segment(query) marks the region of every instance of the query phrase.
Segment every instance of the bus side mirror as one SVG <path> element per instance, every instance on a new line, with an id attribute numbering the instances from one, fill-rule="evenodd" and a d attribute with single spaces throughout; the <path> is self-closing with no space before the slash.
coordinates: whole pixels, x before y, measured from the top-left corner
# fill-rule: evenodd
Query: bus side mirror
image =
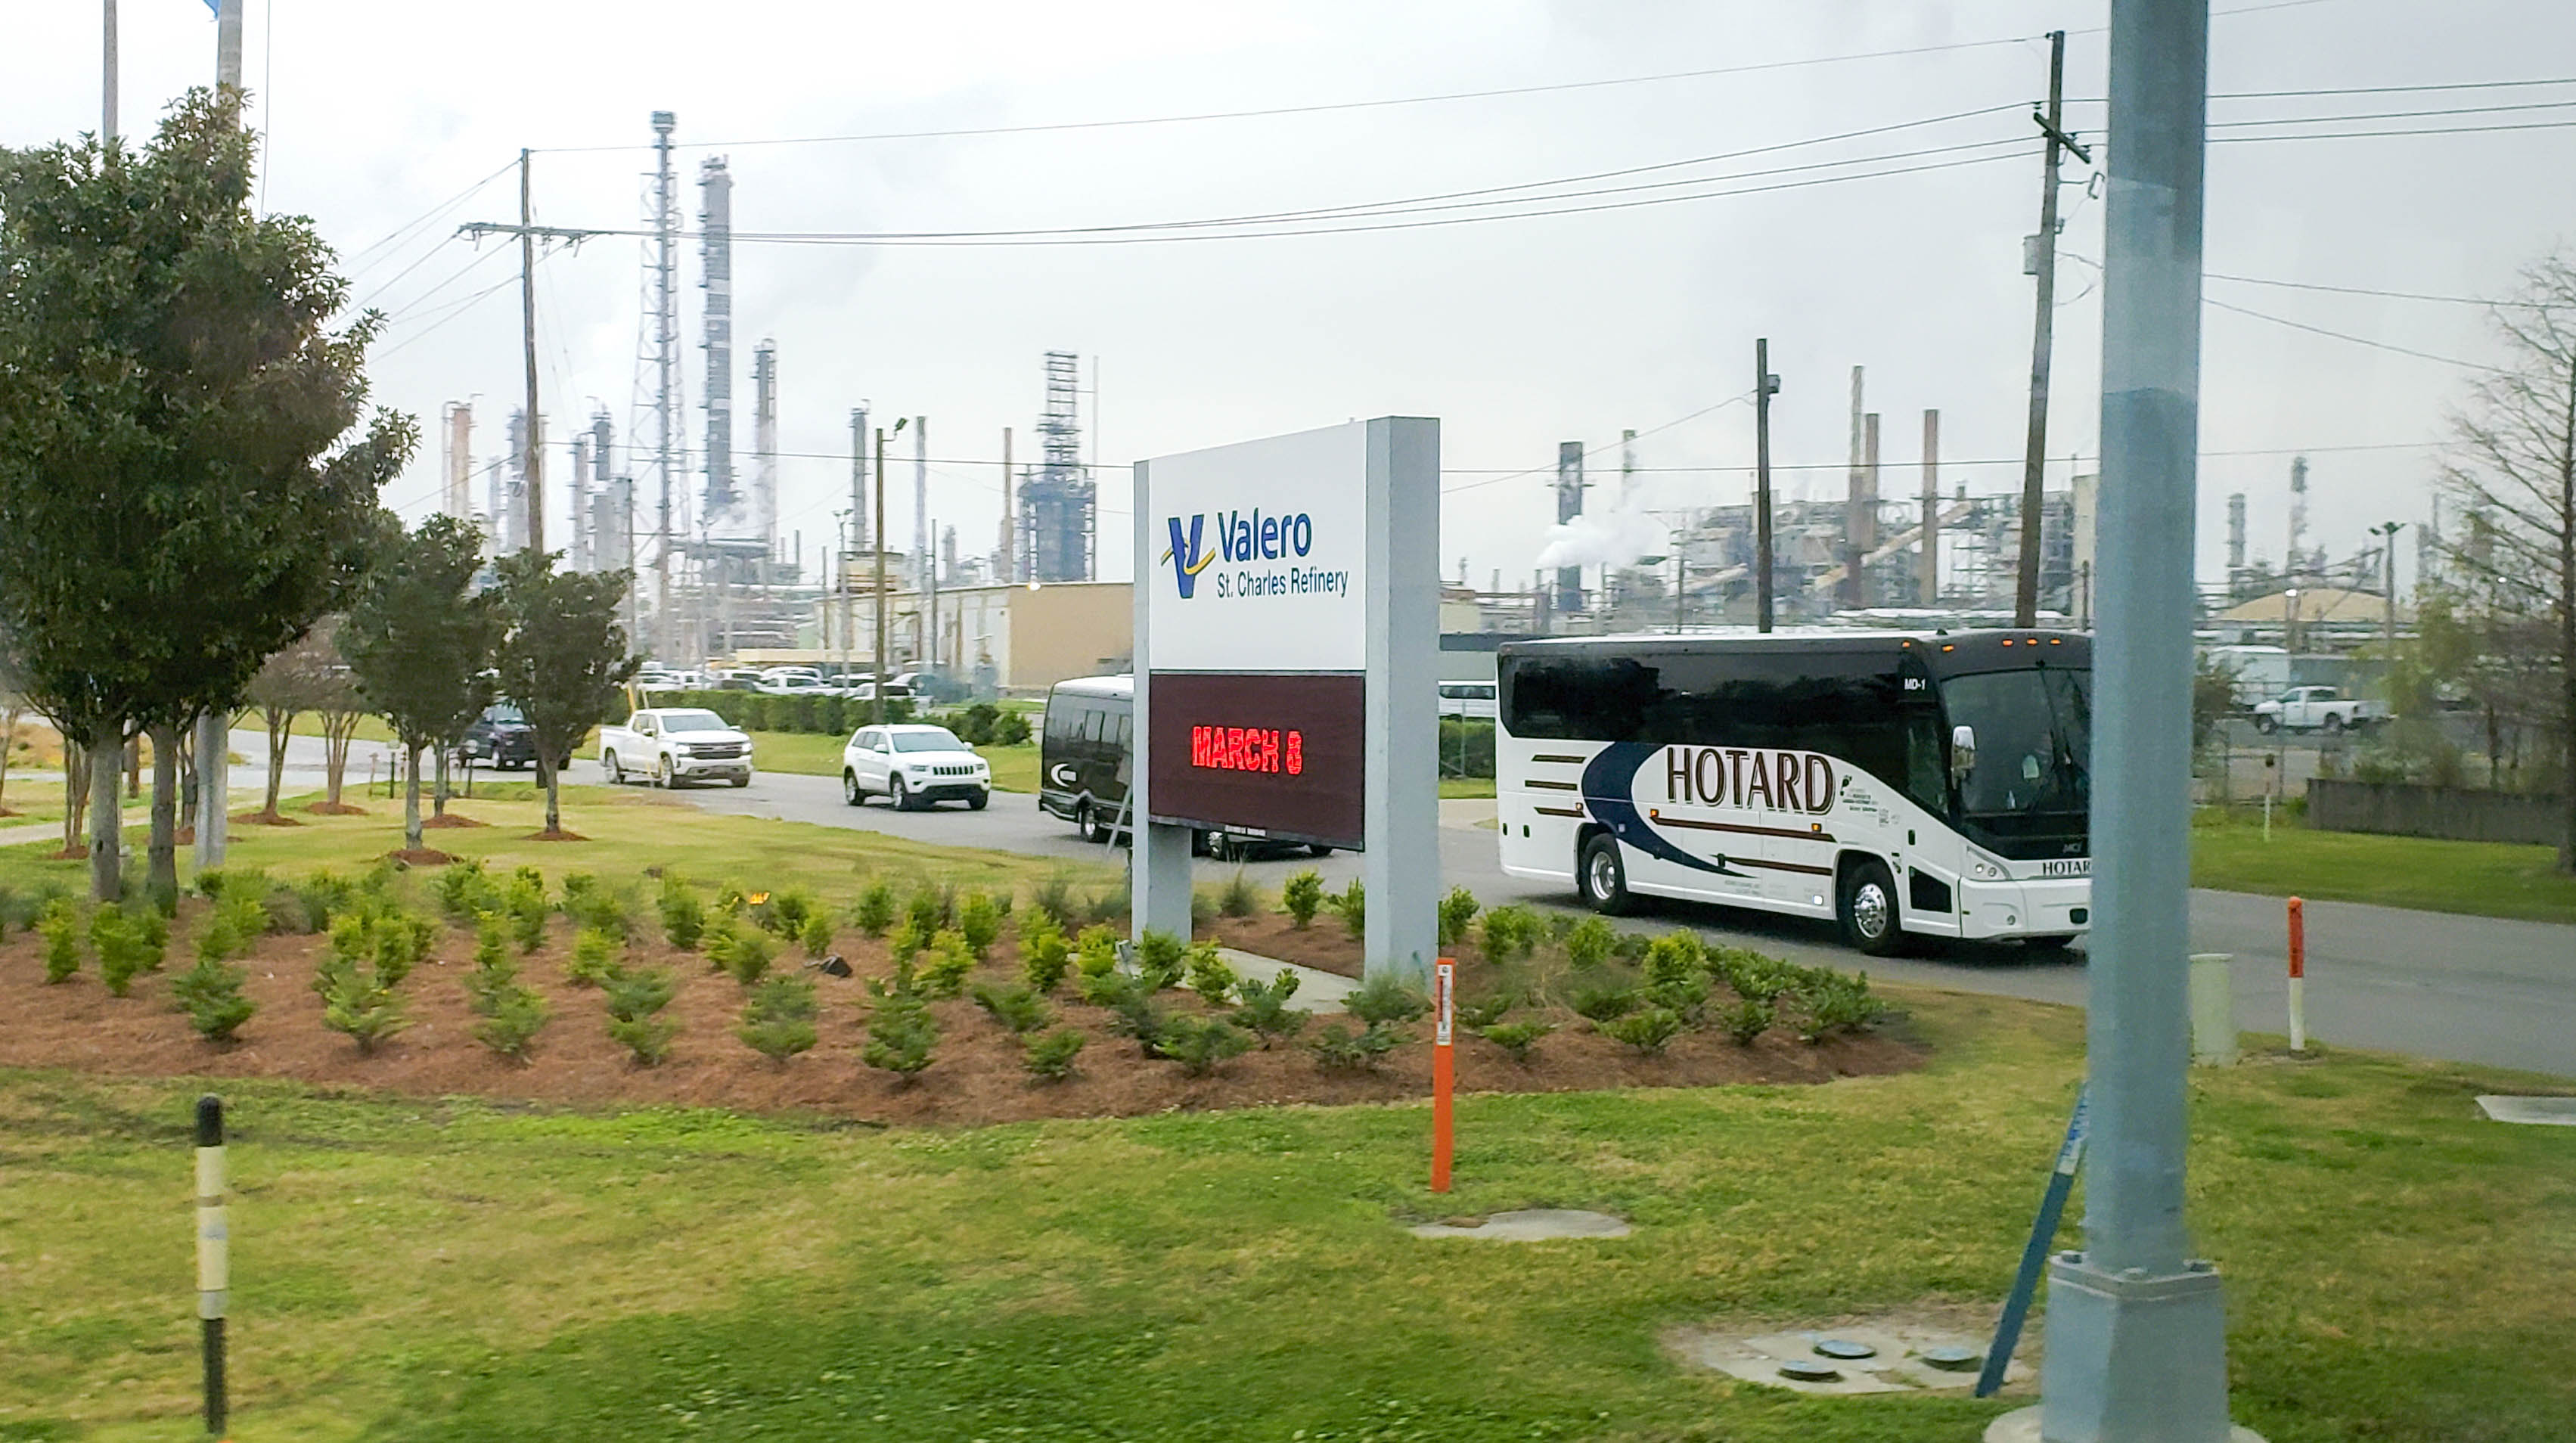
<path id="1" fill-rule="evenodd" d="M 1961 724 L 1953 727 L 1950 773 L 1953 785 L 1963 785 L 1974 770 L 1976 751 L 1976 738 L 1973 726 Z"/>

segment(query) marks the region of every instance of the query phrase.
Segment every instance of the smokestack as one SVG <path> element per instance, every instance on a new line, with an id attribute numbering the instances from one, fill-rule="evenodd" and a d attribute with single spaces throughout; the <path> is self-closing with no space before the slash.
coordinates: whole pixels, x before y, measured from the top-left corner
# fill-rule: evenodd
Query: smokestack
<path id="1" fill-rule="evenodd" d="M 2231 579 L 2246 569 L 2247 561 L 2246 509 L 2247 499 L 2245 493 L 2236 491 L 2227 497 L 2227 538 L 2226 563 Z"/>
<path id="2" fill-rule="evenodd" d="M 739 513 L 731 450 L 730 176 L 727 161 L 715 156 L 701 162 L 702 211 L 701 215 L 703 286 L 705 291 L 703 344 L 706 354 L 705 505 L 700 524 L 713 529 Z"/>
<path id="3" fill-rule="evenodd" d="M 588 569 L 596 571 L 623 568 L 628 564 L 623 544 L 615 544 L 611 528 L 602 526 L 603 506 L 612 497 L 611 478 L 614 469 L 611 462 L 613 429 L 609 413 L 602 407 L 594 412 L 590 430 L 590 450 L 593 509 L 587 518 L 577 514 L 575 522 L 577 533 L 587 526 L 586 553 Z"/>
<path id="4" fill-rule="evenodd" d="M 776 348 L 774 340 L 765 338 L 755 347 L 753 375 L 755 394 L 755 460 L 753 484 L 755 523 L 764 544 L 764 558 L 776 555 L 778 522 Z"/>
<path id="5" fill-rule="evenodd" d="M 1583 512 L 1584 470 L 1584 444 L 1579 441 L 1560 442 L 1557 478 L 1557 519 L 1560 526 L 1569 523 Z M 1558 568 L 1554 609 L 1570 615 L 1583 609 L 1580 565 Z"/>
<path id="6" fill-rule="evenodd" d="M 1922 470 L 1918 591 L 1920 604 L 1927 607 L 1937 606 L 1939 597 L 1939 541 L 1940 525 L 1938 482 L 1939 412 L 1936 408 L 1923 411 Z"/>
<path id="7" fill-rule="evenodd" d="M 472 410 L 470 402 L 456 402 L 447 404 L 443 412 L 443 483 L 441 509 L 444 514 L 459 520 L 470 520 L 472 507 L 470 495 Z"/>
<path id="8" fill-rule="evenodd" d="M 573 438 L 569 488 L 569 499 L 573 521 L 569 551 L 570 570 L 585 571 L 590 569 L 585 529 L 581 523 L 588 513 L 591 468 L 590 439 L 588 433 L 576 431 Z"/>
<path id="9" fill-rule="evenodd" d="M 525 548 L 524 522 L 525 468 L 527 449 L 527 418 L 524 410 L 514 409 L 509 413 L 507 479 L 496 489 L 494 525 L 504 552 L 515 552 Z"/>
<path id="10" fill-rule="evenodd" d="M 2285 564 L 2285 574 L 2295 578 L 2306 570 L 2304 562 L 2304 539 L 2307 526 L 2308 460 L 2303 455 L 2293 460 L 2290 483 L 2291 501 L 2289 521 L 2288 554 Z"/>
<path id="11" fill-rule="evenodd" d="M 1845 574 L 1841 590 L 1844 602 L 1855 607 L 1863 604 L 1861 526 L 1860 516 L 1865 486 L 1866 422 L 1864 408 L 1864 367 L 1852 367 L 1850 390 L 1850 426 L 1844 547 L 1843 552 Z"/>

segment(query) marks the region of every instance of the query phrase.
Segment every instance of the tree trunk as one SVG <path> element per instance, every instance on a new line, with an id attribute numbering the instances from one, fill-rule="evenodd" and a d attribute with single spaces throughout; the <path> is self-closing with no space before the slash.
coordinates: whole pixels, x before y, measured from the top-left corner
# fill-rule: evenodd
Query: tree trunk
<path id="1" fill-rule="evenodd" d="M 8 763 L 16 742 L 16 734 L 22 713 L 20 708 L 14 705 L 6 708 L 4 719 L 0 719 L 0 814 L 5 814 L 5 791 Z"/>
<path id="2" fill-rule="evenodd" d="M 175 854 L 178 801 L 178 728 L 162 722 L 149 730 L 153 746 L 153 774 L 150 807 L 146 891 L 156 907 L 167 901 L 175 903 L 177 887 Z"/>
<path id="3" fill-rule="evenodd" d="M 193 719 L 191 724 L 173 732 L 176 742 L 175 752 L 178 764 L 177 827 L 179 831 L 190 831 L 197 826 L 199 809 L 200 771 L 197 750 L 193 743 L 195 729 Z"/>
<path id="4" fill-rule="evenodd" d="M 407 745 L 405 820 L 406 847 L 416 852 L 425 848 L 421 810 L 420 760 L 423 748 L 415 742 Z"/>
<path id="5" fill-rule="evenodd" d="M 335 715 L 326 713 L 324 718 L 326 753 L 326 808 L 335 811 L 340 807 L 350 738 L 354 725 L 344 732 L 340 721 Z"/>
<path id="6" fill-rule="evenodd" d="M 293 713 L 268 710 L 264 712 L 268 746 L 268 767 L 263 814 L 272 819 L 277 817 L 282 785 L 282 776 Z"/>
<path id="7" fill-rule="evenodd" d="M 2561 707 L 2558 731 L 2563 828 L 2556 856 L 2556 870 L 2563 875 L 2576 875 L 2576 364 L 2568 368 L 2560 467 L 2560 492 L 2556 522 L 2559 567 L 2557 605 Z"/>
<path id="8" fill-rule="evenodd" d="M 92 895 L 94 901 L 113 902 L 121 900 L 121 807 L 125 749 L 122 739 L 113 729 L 102 727 L 95 733 L 87 750 L 90 775 L 89 824 L 89 855 Z"/>
<path id="9" fill-rule="evenodd" d="M 65 805 L 63 820 L 63 850 L 68 854 L 79 848 L 85 831 L 89 790 L 93 783 L 86 751 L 76 742 L 65 736 L 63 743 Z"/>
<path id="10" fill-rule="evenodd" d="M 450 794 L 449 766 L 450 762 L 450 748 L 442 742 L 435 749 L 434 815 L 444 819 Z"/>
<path id="11" fill-rule="evenodd" d="M 545 745 L 540 741 L 536 763 L 546 799 L 545 826 L 546 833 L 553 833 L 560 830 L 558 778 L 551 756 L 547 755 Z"/>
<path id="12" fill-rule="evenodd" d="M 142 746 L 142 736 L 138 734 L 126 741 L 124 749 L 125 795 L 127 801 L 141 798 Z"/>

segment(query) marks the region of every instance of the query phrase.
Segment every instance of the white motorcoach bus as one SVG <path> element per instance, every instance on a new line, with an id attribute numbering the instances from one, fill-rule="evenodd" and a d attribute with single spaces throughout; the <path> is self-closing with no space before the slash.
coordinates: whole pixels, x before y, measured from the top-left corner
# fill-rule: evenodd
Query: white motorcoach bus
<path id="1" fill-rule="evenodd" d="M 2089 927 L 2090 638 L 2078 632 L 1986 631 L 1934 634 L 1805 631 L 1736 635 L 1534 639 L 1501 647 L 1497 758 L 1501 865 L 1510 876 L 1570 883 L 1592 908 L 1617 913 L 1645 895 L 1836 919 L 1853 946 L 1878 956 L 1902 950 L 1909 936 L 2021 940 L 2038 947 L 2062 946 Z"/>

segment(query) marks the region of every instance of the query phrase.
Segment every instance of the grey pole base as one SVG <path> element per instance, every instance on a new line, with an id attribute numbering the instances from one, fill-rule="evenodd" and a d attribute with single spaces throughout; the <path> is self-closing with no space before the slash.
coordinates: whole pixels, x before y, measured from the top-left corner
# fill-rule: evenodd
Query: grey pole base
<path id="1" fill-rule="evenodd" d="M 2206 1263 L 2191 1263 L 2184 1272 L 2154 1276 L 2139 1268 L 2110 1273 L 2094 1267 L 2084 1253 L 2060 1253 L 2051 1261 L 2037 1428 L 2029 1436 L 2050 1443 L 2221 1443 L 2251 1435 L 2232 1429 L 2227 1414 L 2224 1317 L 2220 1278 Z"/>
<path id="2" fill-rule="evenodd" d="M 1982 1435 L 1983 1443 L 2046 1443 L 2042 1428 L 2042 1407 L 2030 1406 L 2000 1416 L 1992 1421 Z M 2264 1439 L 2252 1430 L 2241 1426 L 2229 1425 L 2229 1443 L 2265 1443 Z"/>

